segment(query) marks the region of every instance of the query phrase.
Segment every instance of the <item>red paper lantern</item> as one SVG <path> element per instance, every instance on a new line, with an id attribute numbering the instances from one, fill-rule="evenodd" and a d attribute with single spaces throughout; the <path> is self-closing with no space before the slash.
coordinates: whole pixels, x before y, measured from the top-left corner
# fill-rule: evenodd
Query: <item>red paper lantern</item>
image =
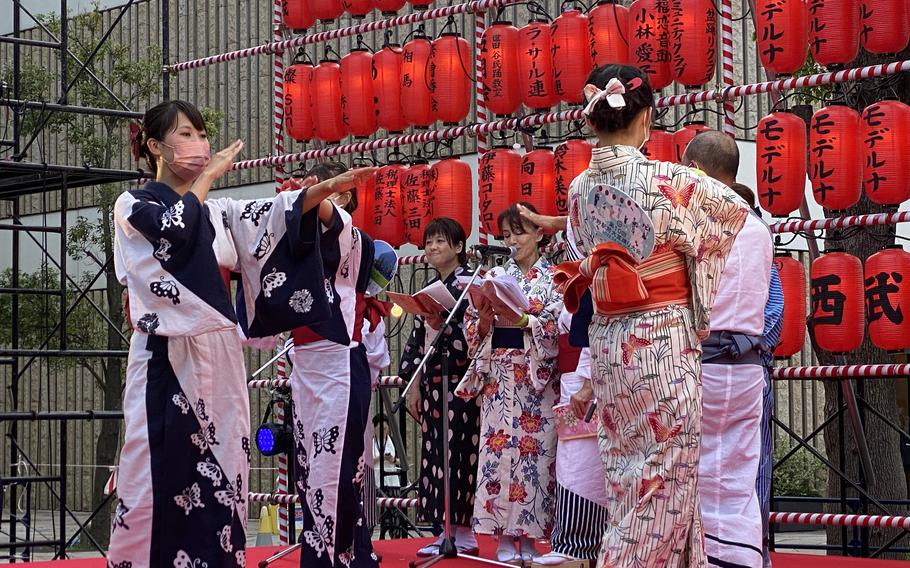
<path id="1" fill-rule="evenodd" d="M 388 44 L 373 55 L 373 71 L 374 93 L 379 127 L 391 132 L 402 132 L 408 125 L 402 114 L 401 95 L 402 88 L 401 73 L 403 58 L 403 52 L 397 44 Z"/>
<path id="2" fill-rule="evenodd" d="M 401 188 L 403 197 L 405 230 L 407 241 L 418 247 L 422 247 L 424 240 L 424 231 L 427 225 L 432 218 L 429 208 L 434 206 L 431 193 L 431 179 L 430 167 L 425 160 L 414 164 L 402 171 L 402 176 Z"/>
<path id="3" fill-rule="evenodd" d="M 675 152 L 674 161 L 678 163 L 682 163 L 685 151 L 689 143 L 700 133 L 711 129 L 704 124 L 706 123 L 699 121 L 692 121 L 684 124 L 683 128 L 677 131 L 673 134 L 674 140 Z"/>
<path id="4" fill-rule="evenodd" d="M 597 4 L 588 14 L 590 46 L 594 65 L 601 66 L 614 63 L 619 64 L 629 64 L 629 43 L 628 39 L 629 25 L 629 10 L 615 0 L 600 0 Z"/>
<path id="5" fill-rule="evenodd" d="M 383 15 L 394 14 L 403 8 L 406 2 L 405 0 L 373 0 L 374 7 L 381 11 Z"/>
<path id="6" fill-rule="evenodd" d="M 779 275 L 783 292 L 784 308 L 780 339 L 774 351 L 774 356 L 778 358 L 788 358 L 802 350 L 805 341 L 806 325 L 806 277 L 803 265 L 788 254 L 774 256 L 774 263 Z"/>
<path id="7" fill-rule="evenodd" d="M 555 188 L 556 206 L 558 215 L 566 215 L 568 210 L 568 192 L 572 181 L 590 166 L 593 146 L 581 138 L 572 138 L 554 148 L 556 177 Z"/>
<path id="8" fill-rule="evenodd" d="M 551 48 L 555 90 L 561 100 L 571 104 L 583 103 L 584 98 L 583 91 L 587 78 L 593 67 L 588 24 L 587 18 L 578 10 L 571 10 L 562 13 L 551 23 L 552 43 Z"/>
<path id="9" fill-rule="evenodd" d="M 373 201 L 376 188 L 376 177 L 372 176 L 365 182 L 357 186 L 356 191 L 358 206 L 351 215 L 353 226 L 361 229 L 371 235 L 371 218 L 373 214 Z"/>
<path id="10" fill-rule="evenodd" d="M 806 124 L 804 120 L 791 113 L 779 111 L 763 117 L 759 122 L 756 138 L 756 170 L 757 190 L 760 206 L 774 216 L 786 216 L 800 207 L 805 192 L 807 159 L 806 155 L 807 141 Z"/>
<path id="11" fill-rule="evenodd" d="M 669 2 L 662 0 L 634 0 L 629 9 L 629 30 L 627 36 L 629 43 L 629 62 L 647 73 L 650 85 L 654 90 L 660 90 L 671 84 L 672 80 L 669 23 L 670 13 Z"/>
<path id="12" fill-rule="evenodd" d="M 500 237 L 501 233 L 497 224 L 497 217 L 504 210 L 518 201 L 521 165 L 521 157 L 509 148 L 495 148 L 481 155 L 478 167 L 479 201 L 481 220 L 481 228 L 485 233 Z"/>
<path id="13" fill-rule="evenodd" d="M 862 344 L 865 324 L 864 307 L 863 264 L 857 257 L 841 252 L 829 252 L 813 261 L 810 272 L 811 284 L 810 295 L 812 310 L 811 318 L 816 345 L 821 349 L 836 353 L 845 353 L 856 349 Z"/>
<path id="14" fill-rule="evenodd" d="M 518 55 L 519 77 L 519 90 L 523 104 L 532 109 L 548 109 L 558 103 L 558 96 L 555 89 L 552 61 L 552 33 L 550 25 L 541 21 L 533 21 L 519 30 L 519 50 Z"/>
<path id="15" fill-rule="evenodd" d="M 428 210 L 433 217 L 448 217 L 458 222 L 464 230 L 466 235 L 470 237 L 472 225 L 472 201 L 471 197 L 473 193 L 471 169 L 469 165 L 457 158 L 445 158 L 434 164 L 431 168 L 431 190 L 434 202 L 433 207 Z"/>
<path id="16" fill-rule="evenodd" d="M 818 204 L 828 209 L 843 210 L 855 204 L 860 199 L 863 176 L 863 152 L 862 144 L 865 126 L 859 113 L 849 107 L 839 105 L 825 107 L 817 111 L 810 120 L 809 143 L 810 154 L 809 161 L 809 177 L 812 183 L 814 197 Z"/>
<path id="17" fill-rule="evenodd" d="M 416 9 L 421 10 L 428 8 L 433 2 L 433 0 L 408 0 L 411 5 Z"/>
<path id="18" fill-rule="evenodd" d="M 341 101 L 341 73 L 339 64 L 334 61 L 322 61 L 315 69 L 313 73 L 313 114 L 316 136 L 325 142 L 337 142 L 347 135 L 347 130 L 344 124 Z"/>
<path id="19" fill-rule="evenodd" d="M 302 141 L 311 140 L 315 134 L 313 117 L 311 85 L 313 74 L 313 66 L 306 64 L 293 64 L 286 70 L 285 75 L 284 93 L 285 99 L 284 109 L 285 113 L 284 117 L 287 134 L 295 140 Z"/>
<path id="20" fill-rule="evenodd" d="M 352 16 L 356 18 L 361 18 L 370 13 L 374 6 L 373 0 L 342 0 L 343 9 Z"/>
<path id="21" fill-rule="evenodd" d="M 323 22 L 330 22 L 340 17 L 343 12 L 342 0 L 308 0 L 309 6 L 311 12 L 315 18 Z"/>
<path id="22" fill-rule="evenodd" d="M 767 0 L 758 7 L 755 15 L 756 35 L 761 63 L 768 70 L 778 74 L 793 74 L 804 65 L 808 51 L 808 6 L 805 0 Z"/>
<path id="23" fill-rule="evenodd" d="M 403 117 L 408 124 L 425 128 L 434 122 L 432 107 L 432 95 L 429 83 L 428 69 L 431 50 L 431 42 L 426 36 L 419 36 L 408 42 L 404 48 L 401 75 L 401 108 Z"/>
<path id="24" fill-rule="evenodd" d="M 642 149 L 642 153 L 650 160 L 669 162 L 675 162 L 675 149 L 674 134 L 669 132 L 665 128 L 655 127 L 650 130 L 649 138 Z"/>
<path id="25" fill-rule="evenodd" d="M 815 62 L 823 66 L 845 64 L 855 59 L 859 53 L 860 19 L 860 3 L 853 0 L 809 0 L 809 28 L 811 53 Z M 894 18 L 903 18 L 907 16 L 903 12 L 900 16 L 892 14 Z"/>
<path id="26" fill-rule="evenodd" d="M 910 347 L 910 254 L 897 245 L 874 254 L 866 259 L 864 270 L 866 311 L 871 342 L 879 348 L 889 351 L 901 351 Z"/>
<path id="27" fill-rule="evenodd" d="M 713 0 L 671 0 L 671 19 L 670 23 L 671 49 L 673 57 L 673 71 L 675 79 L 684 86 L 695 87 L 703 85 L 714 77 L 717 45 L 716 13 Z"/>
<path id="28" fill-rule="evenodd" d="M 402 190 L 401 186 L 406 168 L 399 164 L 392 164 L 381 167 L 377 172 L 372 202 L 372 226 L 369 234 L 373 239 L 387 241 L 391 247 L 399 247 L 407 241 L 403 216 Z"/>
<path id="29" fill-rule="evenodd" d="M 356 137 L 367 137 L 375 133 L 378 128 L 377 115 L 374 97 L 374 87 L 372 75 L 372 55 L 364 48 L 355 48 L 347 55 L 342 58 L 340 66 L 341 72 L 342 106 L 344 122 L 348 131 Z M 321 97 L 321 92 L 316 95 Z"/>
<path id="30" fill-rule="evenodd" d="M 445 124 L 457 124 L 468 115 L 471 99 L 471 90 L 473 78 L 469 76 L 472 65 L 470 49 L 466 40 L 455 33 L 444 33 L 432 43 L 430 63 L 430 85 L 432 93 L 431 102 L 435 120 L 441 121 Z"/>
<path id="31" fill-rule="evenodd" d="M 315 19 L 311 11 L 307 0 L 282 0 L 282 14 L 284 23 L 287 28 L 293 30 L 304 30 L 310 27 L 315 23 Z"/>
<path id="32" fill-rule="evenodd" d="M 515 112 L 521 104 L 519 85 L 519 66 L 518 62 L 519 32 L 510 22 L 495 22 L 492 26 L 484 30 L 481 40 L 481 75 L 483 87 L 484 105 L 491 113 L 498 115 L 509 115 Z"/>
<path id="33" fill-rule="evenodd" d="M 884 101 L 867 107 L 862 113 L 865 129 L 864 147 L 865 157 L 863 172 L 863 188 L 867 197 L 873 202 L 886 205 L 898 205 L 910 198 L 910 160 L 907 160 L 906 152 L 910 144 L 910 106 L 897 101 Z"/>
<path id="34" fill-rule="evenodd" d="M 861 9 L 861 44 L 867 52 L 881 54 L 894 54 L 903 50 L 910 41 L 910 20 L 905 16 L 909 6 L 905 0 L 862 0 Z"/>
<path id="35" fill-rule="evenodd" d="M 543 215 L 556 215 L 557 211 L 555 191 L 555 154 L 550 148 L 539 148 L 525 154 L 522 158 L 521 167 L 519 200 L 533 204 L 537 211 Z"/>

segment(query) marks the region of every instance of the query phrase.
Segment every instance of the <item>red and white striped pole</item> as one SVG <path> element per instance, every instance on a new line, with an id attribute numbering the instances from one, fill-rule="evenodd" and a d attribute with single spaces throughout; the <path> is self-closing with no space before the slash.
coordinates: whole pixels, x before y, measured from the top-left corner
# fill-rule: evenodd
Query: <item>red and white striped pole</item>
<path id="1" fill-rule="evenodd" d="M 732 0 L 721 0 L 720 22 L 722 50 L 721 48 L 722 81 L 725 88 L 734 87 L 734 69 L 732 7 Z M 725 100 L 723 104 L 724 114 L 724 133 L 735 138 L 735 130 L 734 119 L 735 113 L 733 105 L 729 100 Z"/>
<path id="2" fill-rule="evenodd" d="M 289 545 L 292 541 L 289 531 L 289 516 L 291 513 L 293 505 L 283 504 L 278 507 L 278 518 L 279 540 L 280 544 L 285 545 Z M 278 481 L 276 490 L 278 494 L 285 495 L 289 493 L 288 472 L 288 453 L 281 453 L 278 457 Z M 276 376 L 278 380 L 286 380 L 287 378 L 285 357 L 281 357 L 276 362 Z M 279 424 L 283 424 L 285 419 L 285 404 L 280 402 L 276 404 L 276 420 Z"/>
<path id="3" fill-rule="evenodd" d="M 283 132 L 284 108 L 284 67 L 282 50 L 275 50 L 273 75 L 274 85 L 274 133 L 275 143 L 274 156 L 284 155 Z M 282 26 L 282 7 L 281 0 L 275 0 L 273 4 L 273 41 L 279 42 L 283 39 Z M 284 182 L 282 165 L 276 161 L 274 165 L 274 176 L 276 188 L 279 192 Z"/>
<path id="4" fill-rule="evenodd" d="M 475 17 L 475 124 L 483 124 L 487 122 L 487 110 L 485 106 L 483 87 L 483 78 L 481 40 L 485 30 L 486 11 L 477 11 Z M 488 244 L 488 236 L 484 230 L 479 198 L 479 167 L 478 170 L 478 223 L 479 244 Z M 489 149 L 486 133 L 477 131 L 476 136 L 476 145 L 478 159 Z"/>

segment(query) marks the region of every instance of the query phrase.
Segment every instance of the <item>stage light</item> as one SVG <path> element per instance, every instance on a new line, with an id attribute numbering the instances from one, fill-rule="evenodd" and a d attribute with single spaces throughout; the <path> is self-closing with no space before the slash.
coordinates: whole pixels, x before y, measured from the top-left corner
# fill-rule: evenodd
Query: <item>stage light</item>
<path id="1" fill-rule="evenodd" d="M 255 437 L 256 446 L 260 453 L 265 456 L 274 456 L 280 454 L 290 454 L 294 449 L 293 433 L 289 425 L 273 421 L 269 421 L 272 411 L 272 407 L 275 403 L 282 402 L 286 405 L 286 412 L 290 412 L 290 403 L 286 399 L 285 401 L 272 399 L 269 403 L 260 425 L 257 429 Z"/>

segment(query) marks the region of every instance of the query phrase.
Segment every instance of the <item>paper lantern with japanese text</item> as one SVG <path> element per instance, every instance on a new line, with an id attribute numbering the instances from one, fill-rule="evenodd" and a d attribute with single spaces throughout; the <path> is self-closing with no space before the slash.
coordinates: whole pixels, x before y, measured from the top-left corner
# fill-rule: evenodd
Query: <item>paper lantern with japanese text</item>
<path id="1" fill-rule="evenodd" d="M 860 39 L 860 2 L 853 0 L 809 0 L 809 29 L 811 54 L 815 62 L 822 66 L 843 65 L 855 59 L 859 53 Z M 907 16 L 901 13 L 902 18 Z"/>
<path id="2" fill-rule="evenodd" d="M 324 22 L 330 22 L 340 17 L 343 12 L 342 0 L 308 0 L 310 11 L 317 20 Z"/>
<path id="3" fill-rule="evenodd" d="M 910 162 L 907 158 L 907 152 L 910 147 L 910 106 L 898 101 L 887 100 L 869 106 L 861 113 L 865 130 L 864 143 L 863 188 L 866 195 L 873 202 L 886 205 L 899 205 L 910 198 Z"/>
<path id="4" fill-rule="evenodd" d="M 678 163 L 682 163 L 685 151 L 688 145 L 699 133 L 711 130 L 704 122 L 698 121 L 692 121 L 684 124 L 683 128 L 679 129 L 673 134 L 674 144 L 674 161 Z"/>
<path id="5" fill-rule="evenodd" d="M 375 133 L 378 128 L 377 116 L 374 97 L 374 87 L 372 75 L 372 54 L 365 49 L 356 48 L 342 58 L 340 66 L 341 72 L 342 104 L 343 115 L 346 128 L 353 135 L 359 137 L 367 137 Z"/>
<path id="6" fill-rule="evenodd" d="M 416 9 L 421 10 L 425 9 L 433 3 L 433 0 L 408 0 L 411 5 Z"/>
<path id="7" fill-rule="evenodd" d="M 628 9 L 617 0 L 599 0 L 596 6 L 589 11 L 588 16 L 590 46 L 594 66 L 600 66 L 611 64 L 629 64 L 629 58 L 629 13 Z"/>
<path id="8" fill-rule="evenodd" d="M 774 350 L 774 356 L 778 358 L 788 358 L 802 350 L 805 341 L 806 325 L 806 279 L 805 270 L 802 264 L 788 254 L 781 254 L 774 257 L 774 263 L 779 275 L 783 292 L 784 306 L 781 333 L 778 343 Z"/>
<path id="9" fill-rule="evenodd" d="M 811 323 L 816 345 L 823 350 L 836 353 L 845 353 L 855 350 L 863 343 L 865 322 L 864 305 L 863 265 L 859 258 L 842 252 L 828 252 L 813 261 L 810 270 Z"/>
<path id="10" fill-rule="evenodd" d="M 406 243 L 406 234 L 403 216 L 402 183 L 406 168 L 400 164 L 392 164 L 381 167 L 377 172 L 372 202 L 372 219 L 371 227 L 368 233 L 374 240 L 382 240 L 387 242 L 393 247 L 398 247 Z"/>
<path id="11" fill-rule="evenodd" d="M 372 69 L 378 124 L 382 128 L 391 133 L 401 132 L 409 125 L 402 114 L 401 95 L 402 89 L 401 72 L 403 57 L 403 50 L 396 44 L 387 44 L 379 51 L 373 54 Z"/>
<path id="12" fill-rule="evenodd" d="M 687 87 L 695 87 L 703 85 L 714 77 L 717 45 L 717 16 L 713 0 L 671 0 L 671 8 L 670 31 L 673 75 L 676 81 Z"/>
<path id="13" fill-rule="evenodd" d="M 652 127 L 648 140 L 642 148 L 642 153 L 650 160 L 669 162 L 675 162 L 675 149 L 674 134 L 661 127 Z"/>
<path id="14" fill-rule="evenodd" d="M 903 250 L 899 244 L 871 255 L 865 260 L 864 275 L 866 311 L 871 342 L 879 348 L 889 351 L 901 351 L 910 347 L 910 254 Z"/>
<path id="15" fill-rule="evenodd" d="M 807 141 L 806 122 L 790 112 L 776 111 L 762 118 L 759 122 L 756 137 L 756 169 L 757 191 L 760 206 L 774 216 L 786 216 L 800 207 L 805 192 L 807 159 L 806 155 Z"/>
<path id="16" fill-rule="evenodd" d="M 861 29 L 860 36 L 862 48 L 871 53 L 882 54 L 895 54 L 903 50 L 910 41 L 910 20 L 907 16 L 908 5 L 906 0 L 861 0 Z"/>
<path id="17" fill-rule="evenodd" d="M 284 107 L 285 113 L 284 117 L 287 134 L 295 140 L 302 141 L 311 140 L 315 134 L 312 110 L 312 86 L 313 66 L 306 64 L 293 64 L 286 69 L 284 89 L 285 103 Z"/>
<path id="18" fill-rule="evenodd" d="M 816 202 L 823 207 L 834 210 L 843 210 L 855 204 L 859 200 L 862 188 L 864 151 L 862 147 L 865 130 L 865 126 L 859 113 L 851 108 L 841 105 L 831 105 L 816 111 L 810 122 L 809 135 L 809 176 Z"/>
<path id="19" fill-rule="evenodd" d="M 430 74 L 431 102 L 434 119 L 447 124 L 457 124 L 467 116 L 470 107 L 473 76 L 469 77 L 472 61 L 470 49 L 466 40 L 455 33 L 443 33 L 440 37 L 433 41 L 430 62 Z"/>
<path id="20" fill-rule="evenodd" d="M 522 102 L 531 109 L 548 109 L 558 103 L 558 96 L 555 89 L 552 61 L 552 45 L 551 28 L 548 23 L 540 21 L 533 21 L 519 30 L 519 49 L 518 53 L 519 75 L 519 90 Z"/>
<path id="21" fill-rule="evenodd" d="M 670 85 L 672 81 L 669 23 L 670 13 L 669 0 L 636 0 L 629 6 L 629 31 L 627 36 L 629 43 L 629 63 L 639 68 L 648 74 L 650 86 L 655 90 L 660 90 Z"/>
<path id="22" fill-rule="evenodd" d="M 282 0 L 282 13 L 284 24 L 289 30 L 304 30 L 310 27 L 316 22 L 308 4 L 309 0 Z"/>
<path id="23" fill-rule="evenodd" d="M 403 8 L 407 0 L 373 0 L 374 6 L 381 11 L 383 15 L 394 14 Z"/>
<path id="24" fill-rule="evenodd" d="M 521 157 L 509 148 L 503 147 L 498 147 L 484 153 L 479 160 L 478 188 L 480 212 L 483 232 L 499 237 L 501 233 L 497 224 L 497 217 L 504 210 L 518 201 L 521 165 Z"/>
<path id="25" fill-rule="evenodd" d="M 558 145 L 554 150 L 556 176 L 555 191 L 557 215 L 566 215 L 568 210 L 568 194 L 571 182 L 590 166 L 593 146 L 582 138 L 571 138 Z"/>
<path id="26" fill-rule="evenodd" d="M 809 30 L 808 5 L 806 0 L 763 0 L 755 5 L 757 12 L 755 16 L 756 36 L 761 64 L 768 70 L 778 74 L 792 74 L 802 68 L 805 63 L 808 50 L 808 38 Z"/>
<path id="27" fill-rule="evenodd" d="M 431 172 L 429 164 L 425 161 L 418 161 L 402 171 L 402 181 L 401 185 L 404 205 L 404 217 L 406 238 L 408 242 L 418 247 L 422 247 L 424 240 L 423 236 L 424 230 L 433 216 L 429 210 L 433 205 L 431 191 Z"/>
<path id="28" fill-rule="evenodd" d="M 354 18 L 361 18 L 370 13 L 374 6 L 373 0 L 342 0 L 342 8 Z"/>
<path id="29" fill-rule="evenodd" d="M 571 104 L 581 103 L 584 99 L 583 91 L 587 78 L 593 67 L 587 18 L 579 10 L 569 10 L 559 15 L 551 24 L 552 39 L 551 48 L 555 90 L 561 100 Z"/>
<path id="30" fill-rule="evenodd" d="M 516 111 L 521 104 L 519 81 L 518 49 L 519 45 L 519 30 L 508 22 L 494 22 L 490 27 L 484 30 L 481 40 L 481 70 L 485 107 L 492 113 L 498 115 L 510 115 Z"/>
<path id="31" fill-rule="evenodd" d="M 458 222 L 464 230 L 466 235 L 470 237 L 472 226 L 472 204 L 473 184 L 470 166 L 465 162 L 457 158 L 445 158 L 435 163 L 431 168 L 431 187 L 434 200 L 434 208 L 431 212 L 434 217 L 449 217 Z"/>
<path id="32" fill-rule="evenodd" d="M 555 154 L 550 148 L 539 148 L 523 155 L 521 165 L 520 188 L 518 199 L 533 204 L 536 210 L 543 215 L 557 215 L 555 191 Z"/>
<path id="33" fill-rule="evenodd" d="M 344 123 L 342 109 L 341 75 L 339 63 L 332 61 L 322 61 L 315 69 L 313 73 L 313 114 L 316 136 L 325 142 L 336 142 L 347 136 L 347 130 Z"/>
<path id="34" fill-rule="evenodd" d="M 401 74 L 401 109 L 405 121 L 412 125 L 425 128 L 434 122 L 432 108 L 432 95 L 428 78 L 431 41 L 426 36 L 419 36 L 409 41 L 404 47 Z"/>

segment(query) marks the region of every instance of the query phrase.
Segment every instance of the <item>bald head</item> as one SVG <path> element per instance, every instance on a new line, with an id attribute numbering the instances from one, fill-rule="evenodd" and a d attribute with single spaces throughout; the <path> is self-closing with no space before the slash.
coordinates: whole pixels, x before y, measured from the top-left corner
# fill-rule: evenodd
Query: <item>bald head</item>
<path id="1" fill-rule="evenodd" d="M 687 146 L 683 156 L 683 165 L 693 164 L 711 177 L 729 186 L 735 183 L 739 164 L 739 152 L 735 139 L 718 131 L 710 130 L 698 134 Z"/>

